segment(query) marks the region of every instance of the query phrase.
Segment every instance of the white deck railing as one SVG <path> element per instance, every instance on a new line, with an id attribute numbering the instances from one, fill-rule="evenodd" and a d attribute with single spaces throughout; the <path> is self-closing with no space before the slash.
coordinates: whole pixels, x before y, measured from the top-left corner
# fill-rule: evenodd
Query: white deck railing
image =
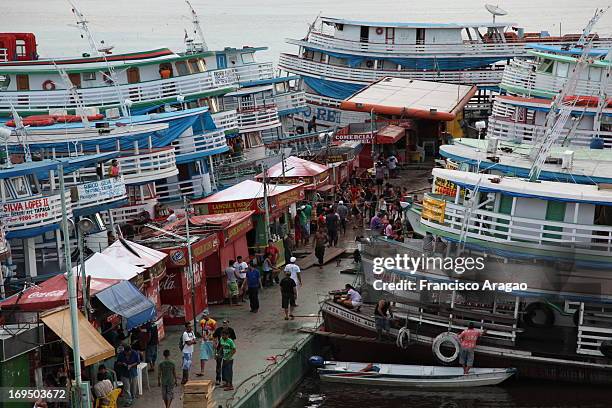
<path id="1" fill-rule="evenodd" d="M 388 54 L 425 55 L 435 55 L 442 54 L 440 57 L 455 56 L 478 57 L 502 56 L 507 57 L 528 55 L 526 46 L 534 43 L 517 42 L 495 43 L 487 43 L 465 40 L 461 43 L 443 44 L 393 44 L 355 41 L 336 38 L 318 31 L 312 31 L 307 39 L 310 43 L 330 49 L 361 52 L 367 53 Z M 557 41 L 559 42 L 546 42 L 546 45 L 566 45 L 572 42 Z M 611 45 L 609 41 L 597 41 L 597 46 Z M 292 40 L 287 42 L 300 44 L 302 41 Z"/>
<path id="2" fill-rule="evenodd" d="M 306 109 L 305 91 L 298 91 L 296 92 L 289 92 L 275 95 L 274 100 L 278 111 L 292 110 L 299 109 Z"/>
<path id="3" fill-rule="evenodd" d="M 148 212 L 153 219 L 154 215 L 154 207 L 158 201 L 156 197 L 155 199 L 147 200 L 139 203 L 128 205 L 122 207 L 111 209 L 110 211 L 113 217 L 113 222 L 117 224 L 124 224 L 136 218 L 136 216 L 144 211 Z M 106 212 L 102 212 L 102 217 L 107 226 L 110 222 L 106 213 Z"/>
<path id="4" fill-rule="evenodd" d="M 286 54 L 280 54 L 278 67 L 290 73 L 358 84 L 368 84 L 386 77 L 408 78 L 412 79 L 465 84 L 496 85 L 501 81 L 503 69 L 490 69 L 455 71 L 420 71 L 367 69 L 327 64 L 304 59 L 294 55 Z"/>
<path id="5" fill-rule="evenodd" d="M 245 133 L 265 130 L 275 128 L 281 126 L 278 114 L 278 109 L 274 106 L 247 111 L 242 111 L 238 113 L 238 121 L 240 133 Z"/>
<path id="6" fill-rule="evenodd" d="M 224 130 L 220 129 L 221 130 L 208 131 L 204 133 L 195 135 L 181 135 L 179 138 L 172 142 L 172 145 L 175 149 L 175 156 L 177 161 L 179 161 L 188 155 L 198 153 L 203 154 L 228 147 L 227 146 Z"/>
<path id="7" fill-rule="evenodd" d="M 495 117 L 490 117 L 487 132 L 487 137 L 493 137 L 510 142 L 531 144 L 539 137 L 543 136 L 545 132 L 545 127 L 540 125 L 527 124 L 515 122 L 511 118 Z M 580 146 L 584 147 L 589 146 L 592 139 L 595 133 L 593 130 L 575 130 L 568 139 L 569 129 L 563 129 L 560 134 L 556 143 L 574 146 Z M 601 131 L 598 136 L 603 139 L 606 148 L 612 148 L 612 132 L 606 131 Z"/>
<path id="8" fill-rule="evenodd" d="M 156 183 L 156 190 L 160 200 L 165 199 L 177 200 L 183 197 L 197 197 L 201 196 L 205 193 L 209 193 L 210 191 L 206 191 L 207 187 L 210 190 L 210 182 L 206 188 L 199 175 L 194 175 L 192 179 L 188 180 L 174 182 L 160 183 Z"/>
<path id="9" fill-rule="evenodd" d="M 213 120 L 217 128 L 226 131 L 232 130 L 238 128 L 238 118 L 237 111 L 234 109 L 230 110 L 225 110 L 221 112 L 212 114 Z"/>
<path id="10" fill-rule="evenodd" d="M 60 193 L 55 193 L 29 197 L 18 200 L 11 200 L 4 203 L 5 210 L 0 212 L 0 221 L 4 226 L 7 232 L 24 230 L 41 227 L 61 222 L 62 217 L 61 198 Z M 67 212 L 70 217 L 72 213 L 72 205 L 70 201 L 70 191 L 66 190 Z"/>
<path id="11" fill-rule="evenodd" d="M 471 213 L 467 226 L 467 239 L 473 239 L 514 246 L 518 248 L 527 247 L 531 249 L 549 251 L 573 251 L 577 254 L 585 254 L 606 257 L 612 257 L 612 227 L 592 224 L 578 224 L 512 216 L 485 210 L 476 210 Z M 447 202 L 445 212 L 445 222 L 442 224 L 422 218 L 421 221 L 424 225 L 440 229 L 455 234 L 461 234 L 466 208 L 451 202 Z"/>
<path id="12" fill-rule="evenodd" d="M 7 62 L 8 60 L 8 52 L 6 48 L 0 48 L 0 62 Z"/>
<path id="13" fill-rule="evenodd" d="M 176 166 L 175 151 L 174 147 L 168 147 L 153 149 L 141 149 L 137 152 L 132 150 L 128 151 L 125 150 L 121 152 L 122 156 L 117 158 L 120 169 L 120 173 L 123 177 L 126 185 L 135 184 L 141 184 L 173 176 L 179 173 Z M 80 169 L 80 174 L 84 177 L 96 178 L 96 170 L 95 166 Z M 103 167 L 104 175 L 108 171 L 108 167 Z"/>
<path id="14" fill-rule="evenodd" d="M 239 82 L 243 83 L 270 79 L 274 77 L 274 70 L 273 63 L 269 62 L 270 63 L 256 63 L 239 66 L 234 68 Z"/>
<path id="15" fill-rule="evenodd" d="M 568 79 L 567 77 L 561 77 L 551 74 L 534 71 L 535 64 L 522 60 L 513 60 L 505 69 L 500 86 L 510 92 L 526 96 L 530 96 L 550 98 L 554 97 L 565 85 Z M 599 95 L 601 81 L 578 79 L 576 87 L 575 94 L 585 96 Z M 608 93 L 612 92 L 612 82 L 607 85 Z"/>
<path id="16" fill-rule="evenodd" d="M 153 102 L 176 98 L 180 95 L 187 97 L 212 91 L 233 88 L 237 87 L 237 76 L 235 70 L 230 68 L 164 79 L 115 86 L 106 86 L 78 89 L 83 105 L 102 108 L 118 105 L 120 100 L 131 99 L 135 104 L 149 102 Z M 19 111 L 30 110 L 75 109 L 77 105 L 66 89 L 49 91 L 40 90 L 32 91 L 10 91 L 4 92 L 0 101 L 0 112 L 10 112 L 11 103 Z"/>

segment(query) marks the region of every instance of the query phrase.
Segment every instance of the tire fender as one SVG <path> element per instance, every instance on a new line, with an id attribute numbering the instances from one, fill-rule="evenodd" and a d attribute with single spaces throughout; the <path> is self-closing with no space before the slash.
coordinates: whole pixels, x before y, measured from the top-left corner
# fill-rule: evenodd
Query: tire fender
<path id="1" fill-rule="evenodd" d="M 461 348 L 460 342 L 458 336 L 455 334 L 450 332 L 440 333 L 437 337 L 435 337 L 432 343 L 432 351 L 436 359 L 440 362 L 444 364 L 451 364 L 458 360 Z M 443 354 L 441 350 L 443 344 L 450 344 L 454 350 L 452 355 L 448 357 Z"/>

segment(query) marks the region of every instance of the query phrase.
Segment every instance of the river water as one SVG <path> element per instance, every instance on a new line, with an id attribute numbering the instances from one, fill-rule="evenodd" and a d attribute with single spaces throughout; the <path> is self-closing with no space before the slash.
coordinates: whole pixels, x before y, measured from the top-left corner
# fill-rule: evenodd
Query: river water
<path id="1" fill-rule="evenodd" d="M 373 21 L 468 22 L 490 21 L 491 16 L 484 8 L 485 3 L 494 3 L 508 11 L 508 16 L 498 17 L 498 21 L 513 22 L 529 31 L 546 30 L 554 34 L 558 33 L 560 24 L 563 32 L 580 32 L 594 12 L 595 8 L 610 5 L 608 0 L 346 0 L 190 0 L 200 15 L 206 40 L 211 49 L 221 49 L 227 46 L 238 47 L 245 45 L 270 47 L 260 60 L 277 58 L 279 52 L 294 52 L 296 47 L 284 43 L 284 38 L 303 38 L 309 25 L 319 13 L 323 15 Z M 105 40 L 106 44 L 113 44 L 118 52 L 151 49 L 166 46 L 178 51 L 183 49 L 184 28 L 191 28 L 189 12 L 183 0 L 75 0 L 80 10 L 85 14 L 98 41 Z M 0 30 L 4 32 L 35 32 L 37 36 L 41 55 L 54 57 L 79 55 L 90 50 L 87 41 L 79 37 L 68 0 L 0 0 Z M 612 34 L 612 11 L 602 18 L 595 31 L 601 34 Z"/>
<path id="2" fill-rule="evenodd" d="M 502 386 L 450 391 L 401 390 L 362 386 L 354 386 L 341 384 L 323 383 L 313 376 L 308 376 L 297 389 L 284 403 L 280 408 L 403 408 L 407 407 L 418 408 L 608 408 L 612 406 L 612 393 L 610 389 L 579 386 L 566 386 L 548 383 L 543 384 L 517 380 L 510 380 Z"/>

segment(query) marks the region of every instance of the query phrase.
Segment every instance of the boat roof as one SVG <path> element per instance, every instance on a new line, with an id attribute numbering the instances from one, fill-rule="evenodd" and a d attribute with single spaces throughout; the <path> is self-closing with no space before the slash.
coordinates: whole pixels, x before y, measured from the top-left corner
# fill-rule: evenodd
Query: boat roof
<path id="1" fill-rule="evenodd" d="M 571 63 L 577 63 L 577 57 L 566 55 L 562 55 L 551 53 L 538 51 L 538 50 L 533 49 L 528 51 L 528 53 L 534 56 L 557 61 Z M 588 61 L 588 64 L 600 67 L 608 67 L 612 62 L 605 60 L 598 59 L 596 60 Z"/>
<path id="2" fill-rule="evenodd" d="M 498 141 L 498 151 L 493 155 L 500 160 L 496 163 L 489 159 L 492 155 L 486 151 L 488 140 L 482 140 L 467 138 L 455 139 L 453 144 L 440 146 L 440 154 L 444 157 L 457 162 L 468 163 L 474 165 L 480 163 L 480 168 L 520 176 L 527 176 L 534 161 L 528 157 L 533 146 L 529 144 L 521 144 L 502 141 Z M 571 170 L 561 169 L 561 164 L 553 163 L 545 163 L 542 167 L 541 179 L 558 180 L 573 180 L 578 183 L 586 184 L 607 183 L 612 183 L 612 149 L 596 149 L 553 146 L 549 154 L 549 158 L 562 158 L 564 152 L 572 151 L 574 155 Z M 505 152 L 500 150 L 501 147 L 509 147 L 513 152 Z"/>
<path id="3" fill-rule="evenodd" d="M 227 97 L 232 96 L 240 96 L 260 92 L 271 90 L 273 89 L 273 85 L 271 84 L 267 85 L 253 86 L 241 88 L 235 91 L 223 95 Z"/>
<path id="4" fill-rule="evenodd" d="M 534 198 L 545 200 L 586 203 L 598 205 L 612 206 L 612 190 L 601 189 L 596 185 L 575 184 L 546 181 L 531 182 L 525 179 L 521 178 L 469 172 L 438 168 L 434 168 L 432 174 L 436 177 L 442 178 L 469 189 L 474 189 L 477 184 L 480 192 L 502 193 L 512 196 Z"/>
<path id="5" fill-rule="evenodd" d="M 0 179 L 7 179 L 20 176 L 33 174 L 45 180 L 48 175 L 49 171 L 57 171 L 60 165 L 63 165 L 64 173 L 70 173 L 89 165 L 110 160 L 119 156 L 120 152 L 108 152 L 89 155 L 51 159 L 13 164 L 12 168 L 4 168 L 0 169 Z"/>
<path id="6" fill-rule="evenodd" d="M 434 112 L 452 114 L 463 108 L 475 91 L 476 87 L 455 84 L 399 78 L 387 77 L 370 85 L 354 94 L 341 104 L 342 109 L 365 111 L 361 109 L 352 109 L 351 106 L 360 107 L 366 107 L 368 112 L 373 109 L 375 113 L 386 114 L 393 110 L 414 110 L 426 113 Z M 431 119 L 436 119 L 433 113 Z"/>
<path id="7" fill-rule="evenodd" d="M 527 47 L 534 50 L 549 53 L 547 52 L 555 53 L 563 55 L 575 55 L 579 56 L 583 53 L 584 49 L 579 47 L 565 48 L 560 46 L 543 44 L 529 44 Z M 598 48 L 592 48 L 588 53 L 588 55 L 593 56 L 606 56 L 610 49 Z"/>
<path id="8" fill-rule="evenodd" d="M 436 23 L 414 22 L 378 22 L 370 21 L 354 20 L 330 17 L 321 17 L 321 20 L 326 23 L 335 24 L 340 24 L 360 26 L 383 27 L 406 28 L 418 28 L 441 29 L 461 29 L 469 27 L 473 27 L 502 28 L 514 25 L 513 23 L 493 22 L 456 23 Z"/>
<path id="9" fill-rule="evenodd" d="M 200 204 L 204 204 L 220 202 L 236 201 L 261 198 L 263 197 L 264 187 L 263 183 L 252 180 L 246 180 L 242 182 L 205 198 L 192 202 L 193 205 Z M 288 185 L 280 184 L 269 185 L 267 193 L 269 197 L 272 197 L 297 188 L 301 188 L 303 184 L 292 184 Z"/>

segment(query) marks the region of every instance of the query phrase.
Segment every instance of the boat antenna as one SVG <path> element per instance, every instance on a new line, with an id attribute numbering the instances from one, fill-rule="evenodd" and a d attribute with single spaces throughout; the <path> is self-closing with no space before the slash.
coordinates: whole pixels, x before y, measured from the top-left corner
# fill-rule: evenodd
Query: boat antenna
<path id="1" fill-rule="evenodd" d="M 67 90 L 77 106 L 75 110 L 77 115 L 81 117 L 84 127 L 89 127 L 91 126 L 86 114 L 85 113 L 85 108 L 81 98 L 77 91 L 77 87 L 73 84 L 64 68 L 58 66 L 53 59 L 53 64 L 59 73 L 62 80 Z"/>
<path id="2" fill-rule="evenodd" d="M 31 162 L 32 160 L 31 152 L 29 146 L 27 142 L 27 126 L 23 122 L 21 117 L 15 108 L 13 104 L 9 101 L 11 109 L 12 116 L 15 123 L 15 133 L 17 137 L 18 141 L 22 146 L 24 153 L 24 158 L 25 162 Z M 8 149 L 7 154 L 8 156 Z"/>
<path id="3" fill-rule="evenodd" d="M 576 44 L 576 46 L 581 47 L 585 45 L 590 34 L 593 28 L 610 7 L 611 6 L 605 7 L 607 8 L 596 9 L 593 17 L 589 21 L 583 30 L 583 32 Z"/>
<path id="4" fill-rule="evenodd" d="M 91 50 L 94 54 L 105 62 L 107 68 L 108 74 L 104 73 L 102 75 L 109 78 L 117 93 L 122 114 L 125 118 L 129 116 L 129 111 L 119 88 L 119 82 L 115 71 L 113 67 L 106 58 L 106 54 L 112 47 L 108 47 L 98 48 L 98 47 L 92 32 L 89 28 L 88 23 L 83 14 L 76 6 L 75 0 L 67 0 L 72 7 L 72 11 L 75 16 L 77 26 L 82 33 L 80 37 L 87 37 Z"/>
<path id="5" fill-rule="evenodd" d="M 195 42 L 193 39 L 189 39 L 186 34 L 185 41 L 187 42 L 191 42 L 193 52 L 200 51 L 208 51 L 208 47 L 205 40 L 200 20 L 195 10 L 191 4 L 189 0 L 184 0 L 190 9 L 191 15 L 192 17 L 193 31 L 199 42 Z"/>

